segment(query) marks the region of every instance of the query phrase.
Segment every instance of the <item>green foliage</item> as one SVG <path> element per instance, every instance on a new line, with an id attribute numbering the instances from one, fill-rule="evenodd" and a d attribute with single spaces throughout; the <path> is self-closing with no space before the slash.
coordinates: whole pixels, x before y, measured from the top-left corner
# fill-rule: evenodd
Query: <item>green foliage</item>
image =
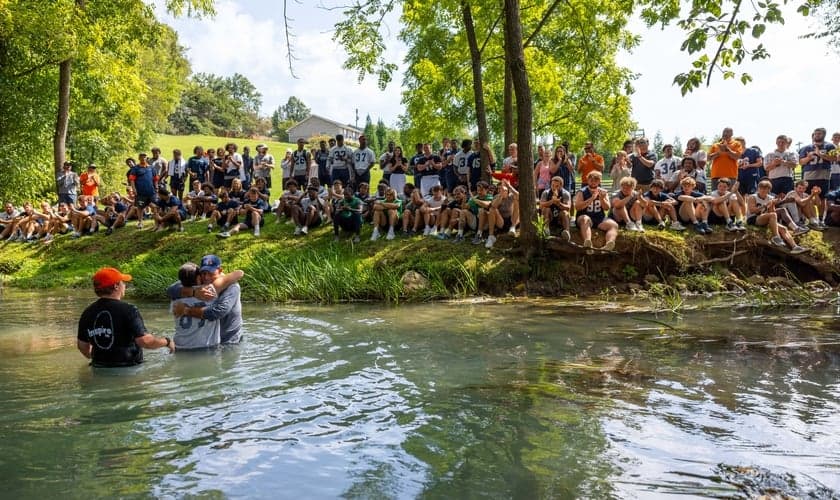
<path id="1" fill-rule="evenodd" d="M 182 94 L 177 108 L 168 119 L 174 133 L 180 134 L 209 134 L 239 137 L 250 136 L 260 132 L 261 124 L 258 113 L 262 102 L 262 96 L 245 76 L 237 73 L 229 77 L 221 77 L 213 74 L 197 73 L 191 78 L 187 87 Z"/>

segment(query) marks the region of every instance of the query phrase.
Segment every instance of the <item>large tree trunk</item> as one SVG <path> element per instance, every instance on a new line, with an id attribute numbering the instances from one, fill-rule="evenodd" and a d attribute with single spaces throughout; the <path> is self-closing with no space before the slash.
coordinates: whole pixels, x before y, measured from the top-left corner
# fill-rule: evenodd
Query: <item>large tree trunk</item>
<path id="1" fill-rule="evenodd" d="M 536 200 L 534 187 L 532 149 L 532 106 L 530 89 L 524 54 L 521 25 L 519 0 L 505 0 L 505 36 L 506 64 L 510 69 L 510 74 L 517 105 L 517 133 L 519 176 L 520 208 L 521 221 L 520 240 L 529 255 L 537 245 L 538 240 L 534 223 L 536 212 Z"/>
<path id="2" fill-rule="evenodd" d="M 62 173 L 62 166 L 66 159 L 66 141 L 68 128 L 70 108 L 71 60 L 68 59 L 60 63 L 59 70 L 59 79 L 58 110 L 53 143 L 54 155 L 54 165 L 55 177 Z"/>
<path id="3" fill-rule="evenodd" d="M 503 152 L 506 156 L 507 150 L 507 146 L 515 141 L 514 100 L 510 67 L 507 61 L 507 56 L 506 54 L 504 89 L 503 112 L 503 121 L 504 141 Z M 509 23 L 506 19 L 505 24 Z M 507 49 L 504 50 L 507 54 Z"/>
<path id="4" fill-rule="evenodd" d="M 489 143 L 489 132 L 487 124 L 486 110 L 483 92 L 481 52 L 478 47 L 470 4 L 466 0 L 462 4 L 463 20 L 469 46 L 470 52 L 473 80 L 476 118 L 478 129 L 479 141 L 483 144 Z M 486 168 L 489 164 L 489 157 L 484 148 L 481 148 L 482 179 L 490 181 Z"/>

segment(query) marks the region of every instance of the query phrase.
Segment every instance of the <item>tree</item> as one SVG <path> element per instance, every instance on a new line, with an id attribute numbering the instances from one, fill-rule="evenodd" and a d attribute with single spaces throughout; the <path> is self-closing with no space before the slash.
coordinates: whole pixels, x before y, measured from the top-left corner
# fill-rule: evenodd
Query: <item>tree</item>
<path id="1" fill-rule="evenodd" d="M 292 122 L 292 124 L 298 123 L 310 116 L 311 111 L 301 100 L 294 96 L 291 96 L 288 100 L 286 104 L 278 107 L 279 116 L 280 120 Z"/>
<path id="2" fill-rule="evenodd" d="M 387 128 L 381 118 L 378 118 L 375 132 L 376 140 L 376 147 L 379 152 L 385 151 L 387 144 L 386 138 L 388 134 Z"/>
<path id="3" fill-rule="evenodd" d="M 182 94 L 178 107 L 168 120 L 177 133 L 186 134 L 210 134 L 222 136 L 252 136 L 260 130 L 260 119 L 258 114 L 261 104 L 261 95 L 246 77 L 237 73 L 229 77 L 225 77 L 204 73 L 199 73 L 192 76 L 186 89 Z"/>
<path id="4" fill-rule="evenodd" d="M 365 126 L 363 130 L 363 134 L 367 137 L 369 147 L 375 147 L 376 133 L 376 129 L 371 118 L 369 114 L 367 114 L 365 122 Z"/>
<path id="5" fill-rule="evenodd" d="M 652 142 L 652 149 L 658 158 L 661 158 L 664 144 L 664 140 L 662 135 L 661 130 L 657 130 Z"/>

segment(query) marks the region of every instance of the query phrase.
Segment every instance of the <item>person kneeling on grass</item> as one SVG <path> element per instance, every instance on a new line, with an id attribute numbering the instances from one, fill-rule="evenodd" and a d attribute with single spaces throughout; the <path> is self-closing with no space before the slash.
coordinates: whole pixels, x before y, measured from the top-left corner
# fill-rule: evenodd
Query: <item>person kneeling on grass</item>
<path id="1" fill-rule="evenodd" d="M 336 204 L 333 222 L 335 241 L 339 241 L 340 237 L 340 230 L 344 230 L 353 234 L 353 242 L 358 244 L 360 231 L 362 223 L 361 214 L 363 204 L 361 200 L 354 195 L 351 189 L 344 190 L 342 199 Z"/>
<path id="2" fill-rule="evenodd" d="M 742 210 L 742 205 L 739 196 L 739 182 L 732 183 L 729 179 L 724 177 L 718 180 L 717 189 L 711 193 L 709 220 L 711 224 L 725 224 L 727 231 L 745 231 Z"/>
<path id="3" fill-rule="evenodd" d="M 772 186 L 771 181 L 766 180 L 759 182 L 757 192 L 747 198 L 747 204 L 748 216 L 747 223 L 750 225 L 769 227 L 772 235 L 770 242 L 774 245 L 781 247 L 789 246 L 791 254 L 797 254 L 809 251 L 805 248 L 797 245 L 790 233 L 786 228 L 778 223 L 777 203 L 775 198 L 770 193 Z"/>
<path id="4" fill-rule="evenodd" d="M 540 209 L 545 225 L 546 236 L 551 235 L 551 227 L 562 227 L 561 237 L 567 242 L 571 240 L 570 230 L 571 195 L 567 190 L 563 188 L 564 182 L 562 177 L 558 176 L 554 176 L 551 180 L 549 187 L 541 194 L 539 204 Z"/>
<path id="5" fill-rule="evenodd" d="M 680 189 L 675 193 L 678 203 L 677 211 L 681 222 L 684 224 L 692 224 L 699 235 L 710 234 L 714 231 L 708 224 L 709 204 L 712 200 L 711 196 L 704 195 L 702 192 L 695 190 L 696 182 L 693 177 L 685 177 L 680 182 Z"/>
<path id="6" fill-rule="evenodd" d="M 628 231 L 636 231 L 645 232 L 642 222 L 642 216 L 644 212 L 644 200 L 641 193 L 636 191 L 637 180 L 632 177 L 624 177 L 619 180 L 620 189 L 613 194 L 611 200 L 611 209 L 609 214 L 609 218 L 617 222 L 621 227 L 622 223 Z"/>
<path id="7" fill-rule="evenodd" d="M 605 211 L 610 205 L 607 191 L 600 187 L 602 175 L 597 171 L 592 171 L 587 176 L 587 185 L 575 195 L 574 205 L 578 215 L 577 224 L 583 239 L 583 247 L 592 248 L 591 234 L 593 226 L 606 233 L 606 242 L 602 250 L 612 251 L 615 247 L 615 243 L 618 233 L 618 225 L 614 220 L 606 218 Z"/>
<path id="8" fill-rule="evenodd" d="M 326 217 L 325 211 L 326 211 L 325 203 L 319 195 L 319 187 L 315 185 L 310 185 L 307 189 L 307 194 L 301 199 L 300 204 L 301 208 L 294 213 L 294 219 L 296 224 L 295 235 L 308 234 L 309 229 L 318 227 Z"/>
<path id="9" fill-rule="evenodd" d="M 154 231 L 157 232 L 164 230 L 164 226 L 173 226 L 177 224 L 179 233 L 184 231 L 183 222 L 187 217 L 186 211 L 178 198 L 167 189 L 161 187 L 158 191 L 158 199 L 153 203 L 157 208 L 154 214 L 154 218 L 156 225 Z"/>
<path id="10" fill-rule="evenodd" d="M 227 238 L 237 233 L 241 230 L 252 229 L 255 237 L 260 237 L 260 227 L 265 223 L 264 216 L 265 211 L 269 210 L 269 206 L 264 199 L 260 197 L 259 191 L 256 187 L 252 187 L 248 191 L 242 204 L 239 209 L 239 214 L 243 216 L 244 222 L 231 226 L 229 230 L 221 232 L 217 235 L 221 238 Z"/>
<path id="11" fill-rule="evenodd" d="M 642 218 L 643 223 L 650 223 L 655 222 L 660 230 L 666 228 L 665 217 L 669 218 L 672 230 L 682 231 L 686 229 L 678 220 L 675 207 L 677 202 L 671 196 L 664 192 L 665 184 L 662 179 L 655 179 L 651 184 L 648 191 L 642 195 L 646 201 Z"/>
<path id="12" fill-rule="evenodd" d="M 376 241 L 380 235 L 380 228 L 388 227 L 386 238 L 388 240 L 393 240 L 395 236 L 395 226 L 401 218 L 403 209 L 402 200 L 398 197 L 395 188 L 387 188 L 385 192 L 385 199 L 380 201 L 376 201 L 373 208 L 374 210 L 373 223 L 374 227 L 370 241 Z"/>

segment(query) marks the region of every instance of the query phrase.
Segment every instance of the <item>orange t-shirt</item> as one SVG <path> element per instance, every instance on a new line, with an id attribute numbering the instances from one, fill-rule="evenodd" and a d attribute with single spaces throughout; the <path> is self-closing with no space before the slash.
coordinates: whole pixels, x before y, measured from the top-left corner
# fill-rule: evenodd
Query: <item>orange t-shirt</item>
<path id="1" fill-rule="evenodd" d="M 594 153 L 591 158 L 587 155 L 583 155 L 578 161 L 578 170 L 580 174 L 581 181 L 585 184 L 589 173 L 596 169 L 596 163 L 600 165 L 604 165 L 604 160 L 602 155 Z M 598 171 L 603 171 L 603 167 L 602 169 Z"/>
<path id="2" fill-rule="evenodd" d="M 98 191 L 98 187 L 101 183 L 101 179 L 97 173 L 90 174 L 87 172 L 83 172 L 80 176 L 80 182 L 82 190 L 82 194 L 86 196 L 93 196 L 98 197 L 99 193 Z"/>
<path id="3" fill-rule="evenodd" d="M 711 178 L 720 178 L 725 177 L 733 180 L 738 178 L 738 167 L 737 160 L 733 159 L 725 153 L 721 152 L 720 156 L 716 157 L 712 163 L 711 172 Z M 727 144 L 730 151 L 736 153 L 739 158 L 743 152 L 740 142 L 730 140 Z M 719 152 L 720 143 L 715 143 L 711 148 L 709 152 L 710 155 Z"/>

